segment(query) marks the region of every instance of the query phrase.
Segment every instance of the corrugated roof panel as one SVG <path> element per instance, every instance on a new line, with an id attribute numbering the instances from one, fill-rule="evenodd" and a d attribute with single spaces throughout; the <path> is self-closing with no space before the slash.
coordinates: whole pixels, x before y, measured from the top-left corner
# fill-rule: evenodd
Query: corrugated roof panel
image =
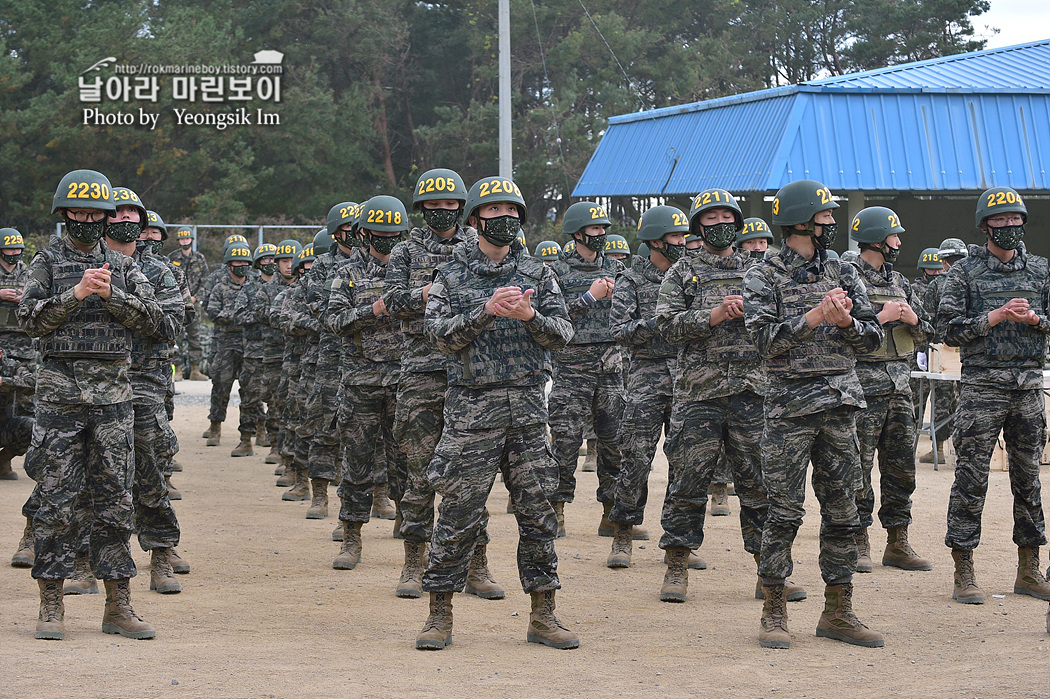
<path id="1" fill-rule="evenodd" d="M 1050 114 L 1050 97 L 1045 95 L 939 94 L 808 94 L 800 96 L 806 103 L 799 128 L 794 133 L 787 156 L 764 188 L 772 190 L 793 179 L 810 178 L 820 180 L 833 190 L 934 191 L 978 190 L 997 185 L 1008 185 L 1020 189 L 1046 189 L 1050 183 L 1039 159 L 1050 152 L 1050 132 L 1044 127 Z"/>
<path id="2" fill-rule="evenodd" d="M 1018 45 L 960 54 L 851 74 L 810 81 L 802 84 L 829 89 L 859 89 L 982 90 L 1045 90 L 1050 88 L 1050 39 Z"/>

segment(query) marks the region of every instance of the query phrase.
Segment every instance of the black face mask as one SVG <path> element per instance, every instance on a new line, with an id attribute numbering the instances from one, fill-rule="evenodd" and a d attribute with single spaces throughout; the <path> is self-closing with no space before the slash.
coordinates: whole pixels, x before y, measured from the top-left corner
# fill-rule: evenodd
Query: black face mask
<path id="1" fill-rule="evenodd" d="M 764 250 L 748 250 L 749 256 L 755 259 L 763 259 L 765 255 L 766 251 Z"/>
<path id="2" fill-rule="evenodd" d="M 591 235 L 583 234 L 582 245 L 595 252 L 604 252 L 606 246 L 607 236 L 607 232 L 600 235 Z"/>
<path id="3" fill-rule="evenodd" d="M 898 259 L 900 252 L 900 248 L 893 248 L 883 242 L 883 247 L 881 251 L 885 261 L 892 264 Z"/>
<path id="4" fill-rule="evenodd" d="M 192 240 L 184 241 L 180 240 L 179 243 L 180 247 L 187 252 L 192 246 Z"/>
<path id="5" fill-rule="evenodd" d="M 461 210 L 437 209 L 431 209 L 423 207 L 422 214 L 425 222 L 433 231 L 443 232 L 451 229 L 456 226 L 460 218 Z"/>
<path id="6" fill-rule="evenodd" d="M 15 266 L 22 258 L 23 254 L 20 252 L 16 254 L 2 254 L 3 260 L 7 265 Z"/>
<path id="7" fill-rule="evenodd" d="M 105 220 L 95 222 L 78 222 L 66 217 L 66 223 L 67 231 L 70 237 L 82 244 L 88 245 L 92 245 L 101 239 L 106 234 L 107 224 Z"/>
<path id="8" fill-rule="evenodd" d="M 140 222 L 123 221 L 118 222 L 110 222 L 107 226 L 106 235 L 116 241 L 122 243 L 129 243 L 137 240 L 142 231 L 142 226 Z"/>
<path id="9" fill-rule="evenodd" d="M 662 248 L 653 247 L 650 249 L 659 251 L 669 262 L 674 263 L 683 258 L 686 254 L 687 250 L 684 243 L 678 244 L 672 244 L 664 240 Z"/>
<path id="10" fill-rule="evenodd" d="M 515 216 L 505 215 L 481 220 L 483 224 L 480 233 L 488 242 L 498 247 L 505 247 L 510 245 L 517 237 L 521 229 L 520 219 Z"/>
<path id="11" fill-rule="evenodd" d="M 720 251 L 728 248 L 735 242 L 736 236 L 736 223 L 719 223 L 708 226 L 701 225 L 702 236 L 704 240 L 712 249 Z"/>
<path id="12" fill-rule="evenodd" d="M 370 246 L 374 249 L 377 254 L 384 256 L 391 254 L 392 250 L 401 240 L 401 235 L 393 236 L 380 236 L 370 233 L 369 236 Z"/>
<path id="13" fill-rule="evenodd" d="M 995 227 L 988 225 L 989 234 L 993 243 L 1004 250 L 1015 250 L 1025 236 L 1025 228 L 1023 224 L 1022 225 Z"/>
<path id="14" fill-rule="evenodd" d="M 250 265 L 244 264 L 239 264 L 237 265 L 231 265 L 230 268 L 232 274 L 236 277 L 242 279 L 247 277 Z"/>
<path id="15" fill-rule="evenodd" d="M 826 250 L 830 248 L 833 244 L 837 233 L 837 223 L 830 224 L 814 224 L 814 230 L 816 225 L 820 225 L 822 229 L 822 234 L 818 238 L 814 233 L 814 242 L 816 247 Z"/>
<path id="16" fill-rule="evenodd" d="M 260 265 L 260 270 L 264 275 L 271 276 L 275 274 L 277 270 L 277 267 L 276 263 L 268 263 Z"/>

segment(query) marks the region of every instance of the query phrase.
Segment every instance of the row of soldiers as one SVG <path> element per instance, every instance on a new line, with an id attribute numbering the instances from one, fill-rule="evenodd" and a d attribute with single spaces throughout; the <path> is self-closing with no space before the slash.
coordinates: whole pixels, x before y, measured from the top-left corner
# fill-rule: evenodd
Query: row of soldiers
<path id="1" fill-rule="evenodd" d="M 933 568 L 909 543 L 915 413 L 909 381 L 915 349 L 935 339 L 934 318 L 904 277 L 893 270 L 904 230 L 894 211 L 870 206 L 853 219 L 849 233 L 862 250 L 850 264 L 830 256 L 836 204 L 826 187 L 810 180 L 789 184 L 774 199 L 774 224 L 784 232 L 784 248 L 766 251 L 773 234 L 763 220 L 745 220 L 733 195 L 718 189 L 699 193 L 688 211 L 655 206 L 643 214 L 637 234 L 649 251 L 628 270 L 608 252 L 610 218 L 591 201 L 572 204 L 562 222 L 574 248 L 558 253 L 548 240 L 531 257 L 517 238 L 527 209 L 512 181 L 486 177 L 467 191 L 457 174 L 441 169 L 421 176 L 413 201 L 427 224 L 408 233 L 408 213 L 389 197 L 333 206 L 326 231 L 335 239 L 328 252 L 304 251 L 296 258 L 306 275 L 256 309 L 255 322 L 284 333 L 286 359 L 281 375 L 309 376 L 315 385 L 282 390 L 285 410 L 277 443 L 291 500 L 314 495 L 307 517 L 325 516 L 328 483 L 338 476 L 342 546 L 333 567 L 350 570 L 360 562 L 361 532 L 384 462 L 406 555 L 397 595 L 431 594 L 431 614 L 416 647 L 441 648 L 451 639 L 451 595 L 459 590 L 497 599 L 505 594 L 486 569 L 487 498 L 497 469 L 503 469 L 522 540 L 519 562 L 523 588 L 535 597 L 529 637 L 556 647 L 573 647 L 579 641 L 553 617 L 556 564 L 546 513 L 523 507 L 514 490 L 536 481 L 555 517 L 555 536 L 565 536 L 565 506 L 575 497 L 577 457 L 586 426 L 593 425 L 597 443 L 598 499 L 604 506 L 598 534 L 613 537 L 609 567 L 630 567 L 632 540 L 649 538 L 642 525 L 648 473 L 662 431 L 671 474 L 661 520 L 667 568 L 659 598 L 672 603 L 686 600 L 689 568 L 705 565 L 694 553 L 702 544 L 707 492 L 720 459 L 727 463 L 740 498 L 742 535 L 759 569 L 756 597 L 766 600 L 759 641 L 766 647 L 789 646 L 784 601 L 805 599 L 806 591 L 790 582 L 790 546 L 801 520 L 806 463 L 814 463 L 814 486 L 822 505 L 821 571 L 827 585 L 818 634 L 868 647 L 884 644 L 852 611 L 852 573 L 872 571 L 867 532 L 875 514 L 871 472 L 879 452 L 885 565 L 916 571 Z M 1018 539 L 1021 557 L 1015 591 L 1047 599 L 1050 588 L 1037 569 L 1041 516 L 1034 535 Z M 978 599 L 970 555 L 975 538 L 948 533 L 956 563 L 955 597 L 963 602 Z M 571 326 L 529 327 L 536 315 L 561 317 L 560 307 L 535 307 L 545 291 L 561 296 Z M 979 229 L 996 213 L 1021 199 L 1014 192 L 979 215 Z M 972 500 L 953 517 L 972 529 L 975 505 Z M 547 437 L 536 425 L 550 426 L 553 465 L 539 449 Z M 531 472 L 525 484 L 513 470 L 524 453 Z M 969 474 L 957 489 L 972 494 L 982 485 Z M 434 492 L 445 502 L 434 527 Z M 229 267 L 252 252 L 227 253 Z M 535 389 L 553 379 L 549 399 Z M 1036 269 L 1041 258 L 1018 253 Z M 241 437 L 258 421 L 254 411 Z"/>
<path id="2" fill-rule="evenodd" d="M 175 573 L 189 573 L 189 566 L 176 552 L 181 530 L 168 493 L 179 441 L 171 428 L 174 388 L 170 354 L 187 318 L 193 319 L 194 305 L 180 269 L 159 255 L 168 231 L 158 213 L 147 210 L 138 195 L 127 187 L 114 187 L 102 173 L 85 169 L 66 173 L 55 192 L 52 209 L 65 223 L 65 234 L 37 252 L 28 268 L 9 253 L 13 241 L 25 249 L 16 231 L 5 237 L 0 267 L 9 275 L 0 294 L 6 319 L 2 348 L 36 381 L 23 390 L 34 397 L 23 414 L 15 402 L 16 418 L 30 433 L 16 453 L 26 452 L 25 471 L 37 484 L 22 510 L 27 524 L 11 565 L 31 568 L 41 596 L 35 637 L 56 640 L 65 638 L 63 595 L 98 593 L 97 579 L 103 581 L 106 593 L 102 631 L 135 639 L 154 638 L 155 629 L 132 609 L 129 579 L 138 573 L 129 546 L 134 531 L 143 550 L 150 552 L 150 589 L 165 594 L 181 592 Z"/>

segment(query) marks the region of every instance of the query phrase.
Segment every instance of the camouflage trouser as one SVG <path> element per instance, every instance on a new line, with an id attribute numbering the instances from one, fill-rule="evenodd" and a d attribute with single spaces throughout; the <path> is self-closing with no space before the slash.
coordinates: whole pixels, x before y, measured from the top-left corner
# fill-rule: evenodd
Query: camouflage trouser
<path id="1" fill-rule="evenodd" d="M 243 358 L 239 378 L 239 394 L 241 401 L 239 409 L 239 432 L 243 435 L 253 436 L 265 417 L 262 401 L 267 377 L 261 358 Z"/>
<path id="2" fill-rule="evenodd" d="M 610 515 L 611 521 L 624 525 L 642 525 L 648 494 L 648 479 L 661 434 L 667 427 L 671 418 L 672 395 L 657 395 L 639 390 L 629 390 L 619 434 L 619 445 L 622 457 L 614 491 L 614 502 Z M 665 454 L 667 454 L 667 445 L 665 441 Z"/>
<path id="3" fill-rule="evenodd" d="M 196 304 L 197 312 L 194 319 L 190 322 L 185 324 L 182 335 L 180 345 L 183 349 L 182 353 L 184 358 L 188 359 L 190 364 L 200 364 L 203 357 L 201 338 L 201 318 L 202 312 L 201 303 Z"/>
<path id="4" fill-rule="evenodd" d="M 860 449 L 863 484 L 855 496 L 861 529 L 872 526 L 875 497 L 871 477 L 876 449 L 879 455 L 881 505 L 879 511 L 880 524 L 885 528 L 908 526 L 911 522 L 911 496 L 915 489 L 915 459 L 912 438 L 914 433 L 913 406 L 908 396 L 898 393 L 864 397 L 868 407 L 856 414 L 856 426 Z"/>
<path id="5" fill-rule="evenodd" d="M 305 406 L 306 421 L 312 423 L 314 429 L 308 440 L 308 474 L 310 478 L 318 478 L 330 481 L 338 481 L 340 477 L 340 434 L 343 430 L 335 423 L 338 405 L 336 398 L 340 388 L 341 369 L 335 358 L 322 357 L 316 366 L 310 385 L 310 389 Z"/>
<path id="6" fill-rule="evenodd" d="M 266 405 L 264 424 L 267 432 L 272 443 L 277 443 L 279 448 L 278 437 L 280 430 L 282 400 L 278 388 L 281 377 L 282 365 L 280 361 L 264 361 L 262 365 L 263 380 L 261 386 L 261 399 Z"/>
<path id="7" fill-rule="evenodd" d="M 857 562 L 856 535 L 860 529 L 854 495 L 861 485 L 859 446 L 856 434 L 855 409 L 851 406 L 840 406 L 822 412 L 796 417 L 766 417 L 761 446 L 764 457 L 762 471 L 769 504 L 768 514 L 763 533 L 759 572 L 765 584 L 782 584 L 792 571 L 791 547 L 804 516 L 805 483 L 808 463 L 812 462 L 812 484 L 820 506 L 819 564 L 822 577 L 827 584 L 843 584 L 851 581 Z"/>
<path id="8" fill-rule="evenodd" d="M 405 491 L 400 501 L 402 517 L 401 533 L 407 540 L 421 542 L 430 540 L 434 524 L 435 491 L 425 475 L 442 433 L 444 399 L 447 386 L 447 377 L 444 371 L 422 373 L 403 372 L 398 387 L 393 437 L 404 455 L 406 475 Z M 488 514 L 487 508 L 483 514 L 478 543 L 485 545 L 490 541 L 487 529 Z"/>
<path id="9" fill-rule="evenodd" d="M 301 372 L 294 396 L 296 422 L 292 444 L 293 459 L 292 466 L 294 472 L 309 472 L 309 456 L 310 442 L 319 426 L 312 423 L 306 407 L 309 394 L 313 384 L 316 366 L 314 361 L 304 360 L 301 364 Z M 311 358 L 316 359 L 316 351 Z"/>
<path id="10" fill-rule="evenodd" d="M 935 393 L 936 420 L 940 422 L 944 420 L 946 414 L 953 417 L 947 421 L 937 430 L 936 435 L 937 442 L 943 442 L 951 436 L 954 418 L 958 411 L 959 395 L 959 387 L 957 382 L 935 381 L 929 381 L 917 379 L 910 379 L 910 385 L 912 393 L 913 416 L 915 425 L 922 425 L 927 402 L 931 392 Z M 920 401 L 920 386 L 923 394 Z"/>
<path id="11" fill-rule="evenodd" d="M 341 479 L 337 492 L 342 501 L 339 516 L 340 521 L 365 522 L 369 520 L 375 483 L 373 464 L 377 443 L 377 437 L 381 434 L 391 465 L 402 460 L 392 435 L 394 420 L 397 386 L 358 386 L 343 386 L 343 400 L 339 406 L 338 422 L 344 438 Z"/>
<path id="12" fill-rule="evenodd" d="M 170 430 L 163 406 L 160 402 L 135 399 L 133 403 L 134 419 L 134 452 L 135 456 L 133 493 L 135 529 L 141 549 L 146 550 L 177 547 L 180 537 L 180 528 L 173 508 L 170 502 L 162 468 L 161 460 L 171 447 Z"/>
<path id="13" fill-rule="evenodd" d="M 722 447 L 719 454 L 712 477 L 711 482 L 713 484 L 726 485 L 733 482 L 733 478 L 730 466 L 725 454 L 724 447 Z"/>
<path id="14" fill-rule="evenodd" d="M 15 416 L 4 419 L 0 424 L 0 448 L 6 449 L 10 454 L 15 456 L 25 454 L 31 442 L 35 421 L 32 417 Z"/>
<path id="15" fill-rule="evenodd" d="M 102 580 L 128 578 L 137 575 L 129 544 L 134 513 L 132 494 L 134 475 L 134 416 L 131 402 L 99 406 L 38 401 L 37 419 L 25 465 L 27 474 L 38 483 L 22 514 L 32 518 L 35 549 L 34 578 L 63 579 L 71 577 L 80 541 L 75 504 L 82 492 L 91 507 L 90 532 L 90 564 L 95 577 Z"/>
<path id="16" fill-rule="evenodd" d="M 298 410 L 295 398 L 300 378 L 300 365 L 294 356 L 283 360 L 281 367 L 281 374 L 277 389 L 280 408 L 279 447 L 282 456 L 294 456 L 295 429 L 298 423 Z"/>
<path id="17" fill-rule="evenodd" d="M 672 408 L 671 425 L 666 444 L 670 472 L 674 474 L 666 492 L 661 521 L 664 533 L 660 541 L 660 548 L 685 547 L 694 550 L 700 547 L 704 538 L 703 529 L 708 499 L 708 490 L 722 447 L 733 474 L 733 479 L 740 502 L 740 521 L 745 550 L 752 554 L 760 553 L 763 528 L 769 507 L 763 485 L 761 436 L 763 427 L 763 398 L 749 391 L 705 401 L 677 400 Z"/>
<path id="18" fill-rule="evenodd" d="M 1047 438 L 1044 399 L 1042 389 L 1012 390 L 985 385 L 962 384 L 960 392 L 960 404 L 953 435 L 957 458 L 954 480 L 949 499 L 945 544 L 954 549 L 973 550 L 980 544 L 982 514 L 989 480 L 990 460 L 1000 429 L 1005 440 L 1013 502 L 1013 542 L 1020 547 L 1039 547 L 1046 544 L 1044 517 L 1041 504 L 1040 459 Z"/>
<path id="19" fill-rule="evenodd" d="M 225 422 L 228 404 L 234 381 L 240 376 L 243 358 L 242 341 L 240 335 L 229 337 L 222 333 L 217 333 L 213 342 L 214 350 L 209 372 L 212 382 L 210 413 L 208 417 L 209 421 Z M 243 389 L 242 385 L 241 396 L 243 401 Z"/>
<path id="20" fill-rule="evenodd" d="M 469 560 L 486 524 L 486 505 L 497 471 L 501 471 L 513 505 L 519 533 L 517 563 L 521 585 L 525 593 L 560 589 L 554 541 L 558 529 L 557 518 L 549 499 L 558 482 L 558 467 L 548 446 L 545 425 L 537 424 L 514 428 L 466 430 L 446 426 L 425 476 L 441 499 L 422 585 L 427 592 L 461 592 L 465 587 Z"/>
<path id="21" fill-rule="evenodd" d="M 598 446 L 597 463 L 598 486 L 597 497 L 599 502 L 612 504 L 621 461 L 618 439 L 618 432 L 625 405 L 625 393 L 620 372 L 600 374 L 573 368 L 558 370 L 549 399 L 550 411 L 549 424 L 559 471 L 559 485 L 551 498 L 552 502 L 573 502 L 576 485 L 575 471 L 586 424 L 592 417 Z"/>

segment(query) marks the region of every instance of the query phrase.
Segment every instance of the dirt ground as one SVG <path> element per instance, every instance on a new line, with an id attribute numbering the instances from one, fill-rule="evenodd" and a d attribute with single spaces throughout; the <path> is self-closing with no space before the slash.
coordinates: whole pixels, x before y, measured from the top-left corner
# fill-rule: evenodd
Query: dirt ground
<path id="1" fill-rule="evenodd" d="M 173 479 L 185 498 L 175 504 L 182 528 L 181 554 L 193 567 L 177 596 L 148 592 L 148 557 L 132 542 L 141 575 L 132 581 L 134 608 L 158 629 L 155 641 L 135 641 L 100 633 L 103 596 L 66 597 L 66 641 L 35 641 L 37 590 L 27 570 L 6 566 L 24 526 L 19 509 L 33 487 L 16 460 L 19 481 L 0 483 L 0 697 L 321 697 L 578 696 L 907 697 L 1050 697 L 1046 603 L 1011 593 L 1017 555 L 1011 540 L 1011 496 L 1007 474 L 993 471 L 984 520 L 985 537 L 976 557 L 977 576 L 988 600 L 983 606 L 964 606 L 951 601 L 952 562 L 942 540 L 952 469 L 920 465 L 911 539 L 918 551 L 936 561 L 933 572 L 907 572 L 880 566 L 883 533 L 873 528 L 874 574 L 856 576 L 855 606 L 862 620 L 887 636 L 884 649 L 863 649 L 813 635 L 822 606 L 822 587 L 817 566 L 818 507 L 810 491 L 809 512 L 795 545 L 795 580 L 809 590 L 809 600 L 789 605 L 790 650 L 763 650 L 756 640 L 761 603 L 753 598 L 755 563 L 741 546 L 736 498 L 731 517 L 708 518 L 702 554 L 710 568 L 691 572 L 688 602 L 674 605 L 657 601 L 664 568 L 657 538 L 667 465 L 661 453 L 652 474 L 646 520 L 654 535 L 649 542 L 635 542 L 634 567 L 615 571 L 604 567 L 611 541 L 595 535 L 601 509 L 594 499 L 596 474 L 581 473 L 576 501 L 567 508 L 569 537 L 557 541 L 563 590 L 558 595 L 560 618 L 582 637 L 578 651 L 560 651 L 524 642 L 529 604 L 518 583 L 515 564 L 516 529 L 512 515 L 505 514 L 506 492 L 498 481 L 491 497 L 491 568 L 509 596 L 500 602 L 456 595 L 454 643 L 442 652 L 416 652 L 413 641 L 427 614 L 426 601 L 395 598 L 403 544 L 391 537 L 391 522 L 374 520 L 365 526 L 363 562 L 352 572 L 330 568 L 339 545 L 329 539 L 335 520 L 305 521 L 306 503 L 283 502 L 261 448 L 251 458 L 230 458 L 238 414 L 232 409 L 220 448 L 205 448 L 206 406 L 182 403 L 175 419 L 185 471 Z M 180 383 L 180 389 L 199 396 L 209 384 Z"/>

